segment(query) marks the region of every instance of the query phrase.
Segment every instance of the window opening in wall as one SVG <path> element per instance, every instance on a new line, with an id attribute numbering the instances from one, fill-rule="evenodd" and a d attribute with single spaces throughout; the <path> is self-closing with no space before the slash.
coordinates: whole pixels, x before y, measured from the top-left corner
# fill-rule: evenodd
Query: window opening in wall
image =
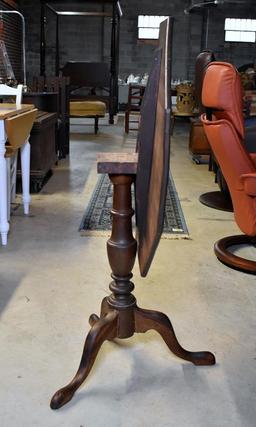
<path id="1" fill-rule="evenodd" d="M 226 18 L 225 21 L 225 41 L 230 42 L 251 42 L 255 43 L 256 39 L 256 20 L 254 19 L 244 19 L 230 18 Z"/>
<path id="2" fill-rule="evenodd" d="M 159 33 L 159 27 L 161 22 L 165 20 L 168 16 L 159 16 L 143 15 L 139 15 L 138 18 L 138 39 L 147 39 L 151 40 L 158 39 Z"/>

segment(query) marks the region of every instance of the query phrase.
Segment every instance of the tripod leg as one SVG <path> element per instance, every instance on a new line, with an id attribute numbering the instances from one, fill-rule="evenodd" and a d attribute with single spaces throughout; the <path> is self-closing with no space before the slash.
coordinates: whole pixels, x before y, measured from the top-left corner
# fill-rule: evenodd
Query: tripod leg
<path id="1" fill-rule="evenodd" d="M 91 315 L 89 319 L 89 322 L 90 326 L 93 326 L 99 319 L 103 317 L 109 312 L 113 310 L 109 305 L 107 301 L 108 299 L 107 297 L 103 299 L 101 306 L 101 311 L 100 318 L 98 315 L 94 314 Z"/>
<path id="2" fill-rule="evenodd" d="M 105 317 L 98 320 L 91 329 L 86 339 L 80 364 L 78 371 L 72 381 L 66 386 L 56 392 L 53 397 L 50 405 L 52 409 L 58 409 L 71 400 L 75 392 L 84 381 L 90 372 L 99 350 L 105 340 L 112 339 L 117 335 L 117 328 L 118 312 L 114 310 L 108 313 Z"/>
<path id="3" fill-rule="evenodd" d="M 92 328 L 99 320 L 100 319 L 98 315 L 94 314 L 91 314 L 89 318 L 89 323 Z"/>
<path id="4" fill-rule="evenodd" d="M 136 308 L 135 313 L 135 328 L 136 332 L 145 332 L 151 329 L 156 330 L 162 337 L 170 350 L 177 356 L 183 359 L 191 362 L 196 365 L 211 365 L 215 364 L 215 358 L 213 354 L 207 351 L 203 352 L 190 352 L 181 347 L 176 337 L 174 330 L 170 321 L 168 317 L 164 314 L 160 312 L 155 311 Z"/>
<path id="5" fill-rule="evenodd" d="M 101 307 L 101 317 L 105 316 L 108 312 L 112 310 L 109 305 L 108 302 L 108 297 L 106 297 L 102 300 Z"/>

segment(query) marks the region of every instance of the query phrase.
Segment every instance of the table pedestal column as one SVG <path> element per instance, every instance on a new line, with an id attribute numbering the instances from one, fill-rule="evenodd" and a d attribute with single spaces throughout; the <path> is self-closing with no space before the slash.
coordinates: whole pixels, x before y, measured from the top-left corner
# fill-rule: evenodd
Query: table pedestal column
<path id="1" fill-rule="evenodd" d="M 93 365 L 99 350 L 105 341 L 117 338 L 129 338 L 136 332 L 143 333 L 151 329 L 155 330 L 160 334 L 170 350 L 177 356 L 196 365 L 211 365 L 215 363 L 214 355 L 209 352 L 191 352 L 186 350 L 179 344 L 169 318 L 163 313 L 151 310 L 140 309 L 133 294 L 134 285 L 131 281 L 133 267 L 135 260 L 137 248 L 137 243 L 133 236 L 131 219 L 134 213 L 131 202 L 131 187 L 136 175 L 109 174 L 114 187 L 112 215 L 113 219 L 111 236 L 107 243 L 108 257 L 112 272 L 111 276 L 113 280 L 110 284 L 111 295 L 103 299 L 101 306 L 101 315 L 92 314 L 89 319 L 91 329 L 86 339 L 79 368 L 73 380 L 66 386 L 56 392 L 51 401 L 51 409 L 58 409 L 70 401 L 76 391 L 87 377 Z"/>

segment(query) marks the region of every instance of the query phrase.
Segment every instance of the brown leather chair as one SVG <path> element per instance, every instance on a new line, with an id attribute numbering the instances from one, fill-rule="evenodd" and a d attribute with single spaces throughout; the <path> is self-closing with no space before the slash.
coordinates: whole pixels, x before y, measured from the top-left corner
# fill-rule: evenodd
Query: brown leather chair
<path id="1" fill-rule="evenodd" d="M 230 252 L 229 248 L 234 245 L 255 243 L 256 235 L 256 167 L 255 154 L 249 154 L 244 145 L 244 137 L 245 133 L 243 113 L 242 108 L 242 90 L 240 77 L 235 67 L 228 63 L 220 62 L 216 62 L 209 65 L 206 72 L 203 85 L 202 100 L 207 110 L 201 117 L 206 135 L 226 181 L 230 192 L 234 209 L 234 214 L 236 222 L 244 235 L 233 236 L 224 238 L 215 243 L 215 253 L 219 260 L 231 267 L 240 270 L 250 273 L 256 274 L 256 262 L 242 258 Z"/>
<path id="2" fill-rule="evenodd" d="M 200 116 L 205 110 L 201 98 L 202 88 L 205 71 L 209 63 L 216 60 L 215 59 L 213 52 L 209 50 L 204 50 L 197 56 L 195 66 L 195 89 L 196 103 L 198 107 L 199 112 L 199 116 L 191 119 L 191 124 L 189 142 L 189 149 L 192 155 L 194 160 L 198 163 L 200 163 L 200 155 L 209 155 L 211 152 L 210 147 L 205 134 L 200 117 Z"/>
<path id="3" fill-rule="evenodd" d="M 233 208 L 231 197 L 226 182 L 216 159 L 211 154 L 209 169 L 213 171 L 215 175 L 215 182 L 219 185 L 219 190 L 215 191 L 211 191 L 203 194 L 199 197 L 200 202 L 209 207 L 220 210 L 232 212 Z M 195 83 L 198 103 L 201 114 L 205 111 L 201 98 L 204 73 L 209 63 L 216 60 L 215 59 L 213 52 L 206 50 L 198 55 L 196 63 L 196 78 Z M 245 129 L 244 144 L 248 152 L 252 153 L 256 153 L 256 120 L 251 117 L 249 119 L 245 117 Z M 191 137 L 195 142 L 195 138 L 193 134 L 197 128 L 196 125 L 191 130 Z M 204 137 L 207 142 L 209 150 L 209 144 L 204 132 Z M 198 142 L 200 145 L 200 140 L 198 137 Z M 243 92 L 241 96 L 243 97 Z"/>
<path id="4" fill-rule="evenodd" d="M 215 182 L 218 183 L 220 190 L 212 191 L 202 194 L 199 198 L 200 202 L 209 207 L 226 211 L 233 211 L 233 208 L 229 192 L 225 181 L 222 175 L 216 160 L 212 154 L 210 146 L 203 128 L 203 126 L 200 118 L 201 114 L 205 112 L 205 108 L 202 102 L 202 91 L 204 76 L 208 65 L 212 62 L 216 60 L 214 53 L 210 50 L 203 50 L 197 57 L 195 65 L 195 86 L 196 96 L 199 112 L 199 117 L 191 120 L 191 124 L 189 146 L 190 151 L 193 155 L 193 159 L 196 163 L 200 163 L 200 155 L 209 155 L 209 170 L 213 171 L 215 175 Z"/>

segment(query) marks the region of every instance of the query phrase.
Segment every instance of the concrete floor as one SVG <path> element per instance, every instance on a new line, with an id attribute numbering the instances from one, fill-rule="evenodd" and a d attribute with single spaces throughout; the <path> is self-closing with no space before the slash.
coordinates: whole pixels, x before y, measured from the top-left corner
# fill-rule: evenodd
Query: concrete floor
<path id="1" fill-rule="evenodd" d="M 177 124 L 172 142 L 171 167 L 190 234 L 191 240 L 162 240 L 147 279 L 140 278 L 137 264 L 134 270 L 134 279 L 138 303 L 141 307 L 161 310 L 170 316 L 181 344 L 189 350 L 210 350 L 216 355 L 217 365 L 212 367 L 197 367 L 173 356 L 155 331 L 128 339 L 105 343 L 100 352 L 92 372 L 71 402 L 57 412 L 49 409 L 49 401 L 53 393 L 72 379 L 78 366 L 86 333 L 89 329 L 88 320 L 90 313 L 99 311 L 100 301 L 108 292 L 110 273 L 105 251 L 106 239 L 102 237 L 81 237 L 77 231 L 87 201 L 96 179 L 95 153 L 101 151 L 134 150 L 135 138 L 123 138 L 123 127 L 102 127 L 97 137 L 88 133 L 92 128 L 75 128 L 85 133 L 72 134 L 70 158 L 60 162 L 51 179 L 39 194 L 33 195 L 30 218 L 24 217 L 20 208 L 12 218 L 8 246 L 0 248 L 0 377 L 0 427 L 7 427 L 189 427 L 256 427 L 256 345 L 255 338 L 256 316 L 255 308 L 256 282 L 255 277 L 231 270 L 217 261 L 213 252 L 213 243 L 221 237 L 239 232 L 231 214 L 210 209 L 198 203 L 198 197 L 202 192 L 217 189 L 207 165 L 193 165 L 188 153 L 188 127 Z"/>

